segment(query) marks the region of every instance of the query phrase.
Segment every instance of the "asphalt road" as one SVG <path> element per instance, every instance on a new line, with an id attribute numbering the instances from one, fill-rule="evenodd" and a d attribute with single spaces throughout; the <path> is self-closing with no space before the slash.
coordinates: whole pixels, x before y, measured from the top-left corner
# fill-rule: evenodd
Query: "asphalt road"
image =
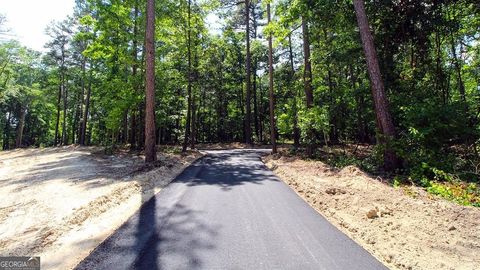
<path id="1" fill-rule="evenodd" d="M 163 269 L 299 269 L 330 269 L 361 270 L 388 269 L 366 251 L 338 230 L 306 203 L 292 190 L 263 165 L 260 159 L 261 150 L 227 150 L 223 151 L 209 151 L 207 156 L 197 162 L 187 169 L 172 183 L 143 205 L 141 209 L 79 265 L 75 269 L 146 269 L 150 270 Z"/>

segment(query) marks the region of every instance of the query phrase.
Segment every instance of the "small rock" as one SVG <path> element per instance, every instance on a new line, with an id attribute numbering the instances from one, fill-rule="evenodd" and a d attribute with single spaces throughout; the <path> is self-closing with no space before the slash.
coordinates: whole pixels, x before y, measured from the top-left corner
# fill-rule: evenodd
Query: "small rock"
<path id="1" fill-rule="evenodd" d="M 452 227 L 451 225 L 448 229 L 448 231 L 450 231 L 456 230 L 456 227 L 452 225 Z"/>
<path id="2" fill-rule="evenodd" d="M 372 219 L 377 218 L 378 216 L 378 209 L 373 209 L 369 211 L 366 214 L 367 218 Z"/>
<path id="3" fill-rule="evenodd" d="M 334 195 L 340 194 L 344 194 L 347 192 L 338 188 L 329 188 L 325 191 L 327 194 Z"/>
<path id="4" fill-rule="evenodd" d="M 373 239 L 367 239 L 367 243 L 372 245 L 376 244 L 376 241 Z"/>
<path id="5" fill-rule="evenodd" d="M 385 216 L 389 215 L 389 216 L 393 215 L 392 210 L 388 208 L 385 208 L 381 209 L 380 214 L 380 216 L 383 216 L 381 217 Z"/>

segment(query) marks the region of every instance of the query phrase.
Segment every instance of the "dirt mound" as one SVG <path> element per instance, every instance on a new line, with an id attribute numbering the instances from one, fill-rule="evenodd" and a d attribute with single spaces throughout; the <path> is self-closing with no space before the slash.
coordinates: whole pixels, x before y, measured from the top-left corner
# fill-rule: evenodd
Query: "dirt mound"
<path id="1" fill-rule="evenodd" d="M 350 177 L 357 176 L 364 177 L 368 177 L 368 175 L 362 171 L 362 170 L 355 166 L 350 165 L 345 167 L 338 172 L 338 175 L 341 177 Z"/>
<path id="2" fill-rule="evenodd" d="M 480 268 L 480 258 L 478 254 L 480 247 L 480 208 L 461 206 L 430 195 L 421 189 L 413 187 L 394 188 L 364 173 L 356 167 L 350 166 L 338 171 L 331 169 L 324 163 L 317 161 L 307 161 L 299 159 L 287 162 L 282 158 L 275 160 L 266 156 L 264 162 L 283 180 L 311 205 L 331 222 L 371 253 L 391 269 L 429 269 L 433 270 L 462 269 L 475 270 Z"/>

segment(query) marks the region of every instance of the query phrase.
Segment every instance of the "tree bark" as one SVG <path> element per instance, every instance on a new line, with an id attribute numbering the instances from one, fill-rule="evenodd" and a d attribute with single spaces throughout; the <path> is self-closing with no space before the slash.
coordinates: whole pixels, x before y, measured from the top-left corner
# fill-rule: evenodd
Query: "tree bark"
<path id="1" fill-rule="evenodd" d="M 146 22 L 146 35 L 145 39 L 146 55 L 146 69 L 145 86 L 146 96 L 145 119 L 145 161 L 148 163 L 156 160 L 156 140 L 155 131 L 156 133 L 155 124 L 155 48 L 154 44 L 155 40 L 155 0 L 147 0 L 146 15 L 147 15 Z"/>
<path id="2" fill-rule="evenodd" d="M 92 77 L 92 71 L 90 70 L 89 80 L 85 102 L 85 109 L 83 110 L 83 114 L 82 119 L 83 117 L 80 137 L 79 144 L 81 145 L 85 145 L 86 143 L 86 132 L 88 119 L 90 106 L 90 101 L 92 82 L 91 83 Z"/>
<path id="3" fill-rule="evenodd" d="M 313 107 L 313 97 L 312 80 L 312 76 L 310 54 L 310 45 L 309 36 L 308 23 L 303 16 L 302 19 L 303 44 L 304 56 L 304 72 L 303 76 L 304 82 L 304 90 L 306 98 L 306 103 L 307 111 Z M 313 143 L 309 142 L 306 146 L 306 155 L 310 157 L 313 155 L 314 149 Z M 308 141 L 312 141 L 314 136 L 315 136 L 313 128 L 309 128 L 307 132 Z"/>
<path id="4" fill-rule="evenodd" d="M 253 90 L 252 94 L 253 96 L 253 112 L 254 130 L 256 138 L 259 139 L 259 125 L 258 118 L 259 120 L 258 113 L 259 115 L 258 109 L 257 90 L 257 77 L 256 73 L 257 67 L 257 62 L 256 58 L 254 62 L 253 69 L 254 69 L 252 73 L 253 75 Z"/>
<path id="5" fill-rule="evenodd" d="M 128 109 L 125 109 L 123 114 L 122 125 L 121 138 L 121 142 L 122 144 L 126 144 L 128 141 Z"/>
<path id="6" fill-rule="evenodd" d="M 295 73 L 293 55 L 292 43 L 291 36 L 291 32 L 288 36 L 289 51 L 290 71 L 290 88 L 294 90 L 292 90 L 293 104 L 293 111 L 294 115 L 293 124 L 293 131 L 294 147 L 298 149 L 300 142 L 300 131 L 298 125 L 298 117 L 297 96 L 297 92 L 295 88 Z"/>
<path id="7" fill-rule="evenodd" d="M 80 143 L 83 125 L 83 120 L 84 122 L 83 115 L 85 98 L 85 94 L 86 86 L 85 88 L 86 72 L 86 61 L 84 56 L 82 59 L 82 67 L 81 65 L 82 73 L 81 92 L 79 107 L 80 107 L 78 112 L 80 120 L 78 124 L 77 134 L 77 138 L 79 145 Z"/>
<path id="8" fill-rule="evenodd" d="M 187 107 L 186 124 L 185 129 L 184 140 L 182 150 L 182 152 L 186 152 L 191 133 L 191 126 L 192 104 L 192 72 L 191 49 L 191 0 L 188 0 L 187 31 L 187 53 L 188 63 L 187 78 L 188 82 L 187 87 Z"/>
<path id="9" fill-rule="evenodd" d="M 219 76 L 219 85 L 217 89 L 219 98 L 218 97 L 217 114 L 218 121 L 217 124 L 217 140 L 221 142 L 226 142 L 225 122 L 226 123 L 225 119 L 227 115 L 228 104 L 223 87 L 223 79 L 224 81 L 223 72 L 223 65 L 225 58 L 224 53 L 222 50 L 220 60 L 217 65 L 217 73 Z"/>
<path id="10" fill-rule="evenodd" d="M 274 97 L 273 66 L 273 55 L 272 36 L 269 32 L 268 39 L 268 45 L 269 51 L 268 55 L 269 69 L 269 98 L 270 120 L 271 137 L 272 149 L 272 153 L 275 154 L 277 153 L 276 136 L 275 114 L 274 109 Z M 270 2 L 267 5 L 267 14 L 268 22 L 270 25 L 271 19 Z"/>
<path id="11" fill-rule="evenodd" d="M 20 109 L 20 114 L 17 127 L 16 140 L 16 148 L 20 148 L 22 145 L 23 134 L 25 123 L 25 119 L 27 110 L 21 106 Z"/>
<path id="12" fill-rule="evenodd" d="M 251 63 L 250 40 L 250 0 L 245 0 L 245 14 L 246 34 L 245 32 L 246 38 L 246 98 L 245 103 L 246 107 L 245 120 L 245 142 L 250 145 L 252 145 L 251 124 Z"/>
<path id="13" fill-rule="evenodd" d="M 435 87 L 438 92 L 441 93 L 442 100 L 444 105 L 448 102 L 445 91 L 444 76 L 445 75 L 442 68 L 442 51 L 440 34 L 438 30 L 436 30 L 435 33 L 435 40 L 436 62 L 436 76 Z"/>
<path id="14" fill-rule="evenodd" d="M 61 84 L 59 87 L 57 103 L 57 109 L 56 122 L 55 131 L 54 146 L 57 146 L 59 137 L 59 130 L 60 112 L 61 108 L 60 106 L 61 102 L 62 90 Z"/>
<path id="15" fill-rule="evenodd" d="M 253 66 L 253 70 L 251 73 L 253 76 L 253 94 L 252 92 L 253 98 L 253 114 L 254 128 L 256 139 L 259 140 L 259 124 L 258 119 L 259 121 L 258 112 L 257 87 L 257 77 L 258 61 L 258 57 L 254 56 Z M 258 26 L 256 14 L 255 5 L 252 5 L 252 9 L 253 29 L 253 34 L 255 40 L 257 38 L 257 34 Z"/>
<path id="16" fill-rule="evenodd" d="M 260 136 L 259 141 L 263 143 L 265 141 L 264 138 L 264 105 L 263 100 L 264 98 L 262 90 L 262 82 L 261 77 L 259 77 L 258 88 L 260 102 L 259 100 L 259 132 Z"/>
<path id="17" fill-rule="evenodd" d="M 63 44 L 61 54 L 62 54 L 61 65 L 61 83 L 62 87 L 63 103 L 63 113 L 62 134 L 62 142 L 63 146 L 68 144 L 68 139 L 66 125 L 66 118 L 68 102 L 67 96 L 68 94 L 65 79 L 65 48 Z"/>
<path id="18" fill-rule="evenodd" d="M 3 145 L 2 149 L 4 150 L 8 150 L 10 147 L 10 126 L 12 115 L 12 113 L 11 112 L 7 112 L 8 116 L 5 123 L 4 132 Z"/>
<path id="19" fill-rule="evenodd" d="M 68 139 L 66 125 L 66 118 L 68 102 L 67 101 L 67 88 L 66 88 L 64 83 L 62 83 L 63 101 L 63 113 L 62 132 L 62 145 L 67 145 L 68 143 Z"/>
<path id="20" fill-rule="evenodd" d="M 196 111 L 197 113 L 195 94 L 195 92 L 193 92 L 192 95 L 192 102 L 191 107 L 192 105 L 191 112 L 191 126 L 190 141 L 190 145 L 191 149 L 195 149 L 195 145 L 197 137 L 197 129 L 196 124 L 197 116 Z"/>
<path id="21" fill-rule="evenodd" d="M 372 34 L 371 34 L 363 0 L 353 0 L 356 15 L 363 47 L 367 64 L 368 71 L 371 83 L 372 94 L 375 107 L 378 128 L 381 134 L 382 140 L 390 141 L 394 139 L 396 135 L 395 130 L 388 106 L 388 101 L 385 92 L 383 81 L 380 70 L 376 51 Z M 400 160 L 396 155 L 392 148 L 387 143 L 384 154 L 384 166 L 386 170 L 392 170 L 400 167 Z"/>
<path id="22" fill-rule="evenodd" d="M 304 89 L 306 97 L 306 104 L 307 108 L 313 108 L 313 100 L 312 77 L 311 65 L 310 54 L 310 46 L 309 35 L 308 24 L 303 16 L 302 19 L 303 42 L 304 58 Z"/>

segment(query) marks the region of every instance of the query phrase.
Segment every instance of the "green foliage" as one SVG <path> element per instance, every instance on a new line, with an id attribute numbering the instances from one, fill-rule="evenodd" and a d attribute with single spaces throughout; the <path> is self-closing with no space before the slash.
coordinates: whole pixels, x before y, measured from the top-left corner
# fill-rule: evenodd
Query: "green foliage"
<path id="1" fill-rule="evenodd" d="M 464 205 L 469 205 L 477 207 L 480 207 L 480 188 L 476 184 L 472 183 L 466 184 L 468 183 L 454 181 L 456 182 L 443 183 L 441 182 L 431 182 L 430 187 L 427 188 L 428 192 L 432 194 L 440 196 L 447 199 L 458 203 Z"/>
<path id="2" fill-rule="evenodd" d="M 367 15 L 374 35 L 382 76 L 397 134 L 396 139 L 380 137 L 358 27 L 351 1 L 333 1 L 280 0 L 271 2 L 273 15 L 270 25 L 264 25 L 266 1 L 251 1 L 252 99 L 252 127 L 256 143 L 269 141 L 268 53 L 265 40 L 268 34 L 273 34 L 275 47 L 273 52 L 275 105 L 279 141 L 292 141 L 300 131 L 300 144 L 335 146 L 346 142 L 375 144 L 373 152 L 361 158 L 339 153 L 317 153 L 319 157 L 336 167 L 355 165 L 369 172 L 379 171 L 385 149 L 392 149 L 403 160 L 403 170 L 395 172 L 406 176 L 394 178 L 394 186 L 411 183 L 423 186 L 431 192 L 465 204 L 477 204 L 474 188 L 466 183 L 479 184 L 480 104 L 480 47 L 478 32 L 480 28 L 480 12 L 477 1 L 366 1 Z M 26 112 L 23 144 L 53 146 L 56 137 L 66 136 L 65 143 L 77 143 L 82 121 L 87 121 L 86 131 L 87 143 L 105 145 L 113 150 L 117 143 L 131 143 L 141 149 L 143 137 L 145 1 L 86 0 L 77 2 L 72 18 L 51 25 L 48 30 L 51 40 L 46 44 L 49 51 L 44 55 L 31 51 L 12 41 L 0 43 L 0 140 L 5 150 L 13 146 L 21 113 Z M 244 141 L 246 110 L 245 78 L 246 39 L 243 2 L 229 0 L 191 1 L 191 11 L 188 17 L 188 1 L 164 0 L 156 9 L 156 127 L 159 143 L 178 144 L 185 135 L 188 108 L 187 91 L 190 84 L 196 142 L 217 142 Z M 304 89 L 304 61 L 302 19 L 309 28 L 314 98 L 312 108 L 306 109 Z M 223 20 L 220 29 L 211 29 L 208 18 L 214 12 Z M 91 92 L 88 116 L 82 119 L 86 109 L 87 90 Z"/>
<path id="3" fill-rule="evenodd" d="M 330 128 L 329 123 L 329 119 L 328 112 L 325 108 L 315 107 L 310 109 L 305 108 L 299 111 L 298 115 L 299 127 L 301 131 L 302 135 L 302 140 L 307 144 L 318 143 L 317 138 L 312 136 L 313 133 L 323 134 L 325 141 L 328 134 Z"/>

